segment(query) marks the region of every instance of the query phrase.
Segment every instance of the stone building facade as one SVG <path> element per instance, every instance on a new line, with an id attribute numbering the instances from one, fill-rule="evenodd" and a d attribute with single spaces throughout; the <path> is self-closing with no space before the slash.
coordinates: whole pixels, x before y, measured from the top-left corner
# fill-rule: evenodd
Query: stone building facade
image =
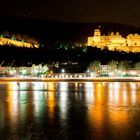
<path id="1" fill-rule="evenodd" d="M 111 32 L 111 34 L 107 36 L 105 35 L 101 35 L 101 31 L 99 29 L 95 29 L 94 32 L 94 36 L 90 37 L 88 37 L 88 40 L 87 45 L 90 46 L 99 48 L 103 48 L 102 49 L 106 47 L 110 50 L 112 51 L 117 50 L 117 51 L 134 52 L 140 52 L 140 35 L 136 34 L 130 34 L 125 38 L 120 35 L 119 32 L 113 33 L 115 32 Z"/>

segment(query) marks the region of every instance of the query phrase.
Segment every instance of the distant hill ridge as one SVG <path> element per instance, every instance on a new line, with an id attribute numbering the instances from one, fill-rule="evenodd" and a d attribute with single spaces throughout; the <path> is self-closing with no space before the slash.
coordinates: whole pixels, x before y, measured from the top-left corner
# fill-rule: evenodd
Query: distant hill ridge
<path id="1" fill-rule="evenodd" d="M 42 19 L 27 18 L 23 18 L 5 17 L 1 17 L 0 27 L 0 31 L 8 31 L 17 33 L 23 33 L 31 35 L 37 37 L 42 40 L 72 40 L 77 41 L 86 40 L 88 36 L 92 36 L 94 32 L 94 29 L 99 28 L 99 25 L 102 32 L 102 34 L 109 34 L 112 32 L 117 32 L 118 30 L 122 36 L 126 36 L 131 33 L 140 33 L 140 28 L 134 27 L 136 26 L 127 25 L 116 23 L 78 23 L 54 21 L 50 21 Z"/>

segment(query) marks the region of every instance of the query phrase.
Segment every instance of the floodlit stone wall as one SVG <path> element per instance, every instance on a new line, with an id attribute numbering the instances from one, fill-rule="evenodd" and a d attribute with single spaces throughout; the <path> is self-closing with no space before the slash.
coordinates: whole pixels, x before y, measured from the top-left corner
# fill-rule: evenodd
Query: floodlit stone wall
<path id="1" fill-rule="evenodd" d="M 5 45 L 12 46 L 12 45 L 16 47 L 20 47 L 33 48 L 39 48 L 39 44 L 35 44 L 26 42 L 18 41 L 19 40 L 14 40 L 7 38 L 1 37 L 0 40 L 0 45 Z"/>
<path id="2" fill-rule="evenodd" d="M 130 34 L 125 38 L 120 35 L 119 32 L 113 33 L 115 32 L 111 32 L 111 34 L 107 36 L 103 35 L 102 37 L 100 30 L 99 29 L 95 29 L 94 34 L 94 36 L 92 37 L 88 37 L 88 40 L 87 45 L 90 46 L 99 48 L 103 48 L 107 47 L 108 49 L 112 51 L 117 50 L 117 51 L 134 52 L 140 52 L 140 35 L 136 34 Z"/>

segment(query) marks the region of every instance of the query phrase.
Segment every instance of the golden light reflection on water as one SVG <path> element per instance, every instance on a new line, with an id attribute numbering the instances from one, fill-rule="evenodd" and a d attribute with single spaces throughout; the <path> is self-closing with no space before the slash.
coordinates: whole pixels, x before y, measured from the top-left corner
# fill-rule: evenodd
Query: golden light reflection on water
<path id="1" fill-rule="evenodd" d="M 46 95 L 47 95 L 47 99 L 46 99 L 48 104 L 49 116 L 51 119 L 54 119 L 55 115 L 55 111 L 56 99 L 55 87 L 55 83 L 53 82 L 49 82 L 48 84 L 47 82 L 47 87 L 48 91 Z"/>
<path id="2" fill-rule="evenodd" d="M 104 127 L 107 122 L 111 122 L 109 123 L 114 129 L 116 128 L 123 127 L 122 131 L 127 128 L 130 127 L 128 122 L 131 120 L 133 108 L 136 103 L 137 99 L 140 98 L 139 92 L 138 91 L 139 83 L 128 83 L 130 82 L 123 83 L 115 82 L 111 83 L 107 83 L 103 84 L 99 82 L 97 83 L 93 83 L 94 85 L 94 95 L 92 91 L 91 90 L 91 94 L 93 94 L 94 101 L 93 102 L 88 108 L 89 120 L 89 124 L 95 128 L 97 132 L 102 132 L 102 131 Z"/>
<path id="3" fill-rule="evenodd" d="M 65 121 L 72 119 L 70 118 L 68 119 L 69 116 L 73 116 L 73 114 L 69 114 L 70 112 L 81 111 L 86 105 L 85 115 L 88 121 L 90 132 L 95 131 L 93 132 L 102 133 L 108 123 L 110 128 L 115 129 L 121 129 L 119 130 L 129 129 L 130 125 L 133 120 L 131 119 L 134 117 L 132 113 L 139 110 L 135 110 L 140 104 L 140 83 L 128 82 L 85 82 L 81 83 L 75 82 L 70 83 L 66 82 L 61 82 L 57 83 L 53 82 L 20 82 L 20 85 L 17 84 L 17 82 L 7 82 L 4 89 L 5 93 L 0 94 L 1 98 L 5 96 L 6 102 L 6 106 L 1 102 L 2 107 L 0 107 L 2 113 L 7 112 L 9 126 L 13 127 L 18 122 L 22 121 L 22 123 L 26 123 L 26 119 L 31 118 L 37 121 L 41 121 L 42 118 L 48 118 L 47 122 L 52 122 L 53 125 L 58 118 L 60 125 L 70 123 Z M 4 116 L 3 118 L 1 114 L 0 119 L 1 122 L 6 122 Z M 102 136 L 96 135 L 96 139 L 102 139 Z M 4 127 L 5 123 L 0 124 Z M 73 110 L 69 110 L 72 108 Z"/>
<path id="4" fill-rule="evenodd" d="M 7 100 L 6 98 L 7 102 L 7 104 L 8 108 L 7 106 L 8 110 L 7 110 L 8 112 L 8 116 L 11 124 L 14 125 L 14 123 L 18 121 L 19 104 L 19 97 L 18 90 L 18 86 L 16 82 L 10 82 L 8 85 L 7 92 L 8 90 L 7 96 Z"/>
<path id="5" fill-rule="evenodd" d="M 94 101 L 89 108 L 89 118 L 92 125 L 92 123 L 96 123 L 97 130 L 98 128 L 99 130 L 101 126 L 103 122 L 104 113 L 103 115 L 104 109 L 103 105 L 104 103 L 104 99 L 103 101 L 104 97 L 102 96 L 104 96 L 102 92 L 104 87 L 103 84 L 99 83 L 94 83 L 94 93 L 91 92 L 91 94 L 93 94 Z"/>

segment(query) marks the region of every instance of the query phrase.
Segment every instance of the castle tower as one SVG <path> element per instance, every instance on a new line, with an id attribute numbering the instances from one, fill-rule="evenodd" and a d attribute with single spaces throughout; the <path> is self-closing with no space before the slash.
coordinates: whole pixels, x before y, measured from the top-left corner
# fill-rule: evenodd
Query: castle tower
<path id="1" fill-rule="evenodd" d="M 101 33 L 99 29 L 95 29 L 94 32 L 93 41 L 93 45 L 98 47 L 99 43 L 101 40 Z"/>
<path id="2" fill-rule="evenodd" d="M 95 29 L 94 32 L 94 36 L 101 36 L 101 33 L 99 29 Z"/>

